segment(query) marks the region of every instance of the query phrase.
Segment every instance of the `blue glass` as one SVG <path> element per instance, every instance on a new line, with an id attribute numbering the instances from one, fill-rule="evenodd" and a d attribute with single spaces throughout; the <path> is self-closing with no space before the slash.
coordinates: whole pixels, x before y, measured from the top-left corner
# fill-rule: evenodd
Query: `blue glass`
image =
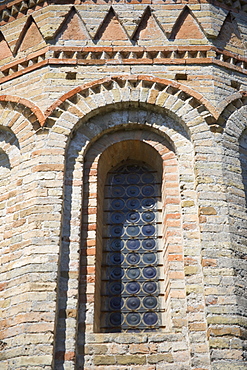
<path id="1" fill-rule="evenodd" d="M 140 259 L 140 255 L 136 253 L 131 253 L 127 255 L 126 259 L 129 264 L 135 265 L 139 263 Z"/>
<path id="2" fill-rule="evenodd" d="M 140 217 L 139 213 L 137 212 L 129 212 L 127 215 L 127 220 L 130 222 L 135 223 L 139 221 Z"/>
<path id="3" fill-rule="evenodd" d="M 150 309 L 154 309 L 157 305 L 157 298 L 153 296 L 147 296 L 149 297 L 145 297 L 143 300 L 143 304 L 145 308 Z"/>
<path id="4" fill-rule="evenodd" d="M 153 183 L 154 179 L 154 178 L 153 174 L 149 173 L 146 173 L 142 175 L 142 181 L 145 183 Z"/>
<path id="5" fill-rule="evenodd" d="M 123 227 L 119 226 L 113 226 L 111 229 L 111 236 L 115 237 L 119 237 L 123 234 L 124 230 Z"/>
<path id="6" fill-rule="evenodd" d="M 110 275 L 113 280 L 119 280 L 123 277 L 124 273 L 124 270 L 120 267 L 114 267 L 111 271 Z"/>
<path id="7" fill-rule="evenodd" d="M 155 268 L 153 267 L 145 267 L 143 270 L 143 274 L 145 278 L 150 279 L 154 278 L 156 276 L 157 272 Z"/>
<path id="8" fill-rule="evenodd" d="M 127 182 L 131 184 L 136 184 L 140 181 L 140 177 L 136 174 L 134 173 L 132 173 L 128 175 L 127 178 Z"/>
<path id="9" fill-rule="evenodd" d="M 155 232 L 155 227 L 153 225 L 147 224 L 149 225 L 144 225 L 142 228 L 142 233 L 146 236 L 152 236 Z"/>
<path id="10" fill-rule="evenodd" d="M 114 295 L 118 295 L 122 292 L 123 288 L 123 284 L 120 282 L 115 282 L 111 284 L 110 287 L 110 292 Z"/>
<path id="11" fill-rule="evenodd" d="M 119 199 L 114 199 L 111 203 L 112 208 L 116 210 L 120 210 L 123 209 L 124 205 L 125 204 L 123 200 Z"/>
<path id="12" fill-rule="evenodd" d="M 140 299 L 137 297 L 130 297 L 132 298 L 128 298 L 126 302 L 127 307 L 131 310 L 135 310 L 139 308 L 140 304 Z"/>
<path id="13" fill-rule="evenodd" d="M 124 175 L 120 174 L 115 174 L 113 177 L 113 183 L 115 184 L 119 184 L 119 185 L 123 184 L 125 177 Z"/>
<path id="14" fill-rule="evenodd" d="M 155 219 L 155 215 L 154 212 L 148 211 L 149 212 L 144 212 L 142 215 L 142 217 L 143 221 L 147 222 L 151 222 Z"/>
<path id="15" fill-rule="evenodd" d="M 156 313 L 154 312 L 148 312 L 144 314 L 143 319 L 144 323 L 149 326 L 152 326 L 156 324 L 158 320 L 158 317 Z"/>
<path id="16" fill-rule="evenodd" d="M 126 331 L 135 332 L 149 330 L 156 330 L 158 326 L 158 316 L 156 312 L 158 308 L 158 277 L 156 248 L 157 244 L 155 235 L 156 231 L 156 186 L 155 175 L 153 171 L 143 165 L 135 164 L 128 164 L 110 172 L 107 179 L 104 218 L 105 222 L 104 241 L 104 256 L 102 266 L 104 270 L 103 276 L 109 279 L 103 282 L 102 308 L 107 306 L 108 312 L 102 311 L 102 330 L 112 332 Z"/>
<path id="17" fill-rule="evenodd" d="M 119 212 L 114 212 L 111 216 L 111 222 L 114 223 L 123 223 L 123 222 L 125 218 L 124 214 Z"/>
<path id="18" fill-rule="evenodd" d="M 147 186 L 143 186 L 142 190 L 142 194 L 145 196 L 153 196 L 154 192 L 154 187 L 150 185 L 145 185 Z"/>
<path id="19" fill-rule="evenodd" d="M 140 241 L 136 239 L 129 239 L 126 244 L 127 244 L 128 249 L 133 250 L 138 250 L 140 246 Z"/>
<path id="20" fill-rule="evenodd" d="M 129 283 L 126 286 L 126 288 L 127 292 L 131 294 L 135 294 L 139 292 L 140 288 L 140 284 L 137 282 L 133 281 Z"/>
<path id="21" fill-rule="evenodd" d="M 121 297 L 113 297 L 112 299 L 111 297 L 110 304 L 110 308 L 113 310 L 120 310 L 123 304 L 123 299 L 122 301 Z"/>
<path id="22" fill-rule="evenodd" d="M 126 271 L 128 272 L 126 273 L 128 278 L 133 280 L 137 279 L 140 275 L 140 269 L 136 267 L 132 267 L 134 268 L 130 268 Z"/>
<path id="23" fill-rule="evenodd" d="M 114 239 L 111 243 L 111 249 L 115 251 L 119 251 L 123 248 L 124 244 L 124 242 L 120 239 Z"/>
<path id="24" fill-rule="evenodd" d="M 110 255 L 110 262 L 113 264 L 121 264 L 123 262 L 124 258 L 122 254 L 120 253 L 114 253 Z"/>
<path id="25" fill-rule="evenodd" d="M 142 201 L 142 207 L 148 209 L 152 209 L 155 205 L 156 202 L 154 198 L 144 198 Z"/>
<path id="26" fill-rule="evenodd" d="M 143 240 L 142 245 L 144 249 L 149 250 L 154 249 L 155 245 L 156 247 L 155 242 L 155 240 L 150 238 L 151 239 L 147 239 Z"/>
<path id="27" fill-rule="evenodd" d="M 150 265 L 155 263 L 156 261 L 156 254 L 154 253 L 145 253 L 143 256 L 143 262 L 146 264 L 150 264 Z"/>
<path id="28" fill-rule="evenodd" d="M 111 313 L 110 316 L 110 322 L 112 326 L 120 326 L 122 321 L 122 317 L 121 313 L 115 312 L 113 313 Z"/>
<path id="29" fill-rule="evenodd" d="M 112 195 L 116 197 L 122 197 L 124 195 L 125 191 L 124 187 L 120 186 L 115 186 L 113 187 L 112 188 Z"/>
<path id="30" fill-rule="evenodd" d="M 156 289 L 157 291 L 157 286 L 156 282 L 150 281 L 149 281 L 143 284 L 143 291 L 149 294 L 151 294 L 155 293 Z"/>
<path id="31" fill-rule="evenodd" d="M 140 230 L 139 226 L 128 226 L 126 229 L 127 234 L 132 237 L 139 235 L 140 231 Z"/>
<path id="32" fill-rule="evenodd" d="M 140 191 L 138 186 L 133 185 L 128 187 L 127 188 L 126 192 L 129 197 L 135 197 L 139 195 Z"/>
<path id="33" fill-rule="evenodd" d="M 129 209 L 133 209 L 138 210 L 140 207 L 140 201 L 136 198 L 131 198 L 127 200 L 126 204 Z"/>
<path id="34" fill-rule="evenodd" d="M 136 313 L 129 313 L 126 318 L 127 323 L 131 326 L 136 326 L 140 323 L 141 319 L 141 318 L 140 314 Z"/>

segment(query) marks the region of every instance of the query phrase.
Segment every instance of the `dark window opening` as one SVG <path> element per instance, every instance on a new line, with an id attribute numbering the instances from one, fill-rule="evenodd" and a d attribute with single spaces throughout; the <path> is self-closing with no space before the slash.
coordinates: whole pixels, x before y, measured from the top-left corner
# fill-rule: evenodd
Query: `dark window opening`
<path id="1" fill-rule="evenodd" d="M 161 325 L 160 309 L 159 268 L 159 234 L 158 230 L 159 216 L 160 185 L 157 172 L 145 164 L 127 162 L 108 173 L 105 186 L 103 235 L 101 299 L 101 332 L 127 332 L 157 331 Z"/>

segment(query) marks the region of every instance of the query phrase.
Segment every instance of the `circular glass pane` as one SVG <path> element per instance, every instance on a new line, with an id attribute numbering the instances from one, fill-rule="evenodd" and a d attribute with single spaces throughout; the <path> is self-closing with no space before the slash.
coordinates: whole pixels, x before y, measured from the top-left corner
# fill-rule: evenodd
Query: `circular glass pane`
<path id="1" fill-rule="evenodd" d="M 124 270 L 120 267 L 115 267 L 111 270 L 110 274 L 111 278 L 115 280 L 118 280 L 122 278 L 124 274 Z"/>
<path id="2" fill-rule="evenodd" d="M 146 173 L 142 175 L 142 181 L 145 183 L 153 183 L 154 179 L 154 178 L 153 174 L 149 173 Z"/>
<path id="3" fill-rule="evenodd" d="M 154 220 L 155 216 L 154 212 L 150 211 L 146 212 L 145 211 L 142 215 L 142 219 L 146 222 L 152 222 Z"/>
<path id="4" fill-rule="evenodd" d="M 110 299 L 110 308 L 113 310 L 120 310 L 122 306 L 123 302 L 121 298 L 119 297 L 114 297 Z"/>
<path id="5" fill-rule="evenodd" d="M 115 174 L 113 177 L 113 183 L 116 184 L 121 184 L 119 185 L 123 184 L 125 177 L 124 175 L 120 174 Z"/>
<path id="6" fill-rule="evenodd" d="M 128 254 L 126 259 L 128 263 L 134 265 L 138 264 L 140 260 L 140 256 L 138 254 L 134 253 L 130 253 Z"/>
<path id="7" fill-rule="evenodd" d="M 153 267 L 145 267 L 143 270 L 143 274 L 145 278 L 150 279 L 154 278 L 156 276 L 157 272 L 155 268 Z"/>
<path id="8" fill-rule="evenodd" d="M 137 236 L 140 232 L 140 228 L 138 226 L 134 226 L 135 225 L 131 226 L 128 226 L 126 229 L 127 234 L 132 237 Z"/>
<path id="9" fill-rule="evenodd" d="M 131 310 L 136 310 L 140 305 L 140 299 L 137 297 L 131 297 L 129 298 L 128 298 L 126 303 L 127 307 Z"/>
<path id="10" fill-rule="evenodd" d="M 120 326 L 122 321 L 122 317 L 121 313 L 115 312 L 116 313 L 111 313 L 110 316 L 110 324 L 113 326 Z"/>
<path id="11" fill-rule="evenodd" d="M 142 204 L 143 208 L 148 209 L 150 209 L 154 207 L 155 203 L 156 203 L 154 198 L 146 198 L 142 200 Z"/>
<path id="12" fill-rule="evenodd" d="M 119 295 L 122 291 L 123 290 L 123 286 L 121 282 L 115 282 L 110 285 L 110 290 L 111 294 L 115 295 Z"/>
<path id="13" fill-rule="evenodd" d="M 121 264 L 123 262 L 124 258 L 122 254 L 120 253 L 112 253 L 110 256 L 110 261 L 111 263 L 116 265 L 117 264 Z"/>
<path id="14" fill-rule="evenodd" d="M 149 297 L 145 297 L 143 300 L 143 304 L 145 308 L 150 309 L 154 309 L 157 305 L 157 298 L 152 296 L 147 296 Z"/>
<path id="15" fill-rule="evenodd" d="M 131 250 L 135 250 L 139 249 L 140 245 L 140 241 L 135 239 L 131 239 L 129 240 L 128 240 L 126 244 L 127 244 L 127 247 Z"/>
<path id="16" fill-rule="evenodd" d="M 111 229 L 111 236 L 116 237 L 120 237 L 124 232 L 124 230 L 122 226 L 118 225 L 114 226 Z"/>
<path id="17" fill-rule="evenodd" d="M 126 191 L 128 196 L 130 197 L 134 197 L 138 196 L 140 191 L 139 192 L 139 187 L 138 187 L 134 185 L 127 187 L 127 190 Z"/>
<path id="18" fill-rule="evenodd" d="M 127 323 L 131 326 L 136 326 L 140 323 L 141 319 L 140 314 L 136 313 L 129 313 L 126 318 Z"/>
<path id="19" fill-rule="evenodd" d="M 123 241 L 119 239 L 116 239 L 112 241 L 111 245 L 111 249 L 115 251 L 118 251 L 122 249 L 124 245 L 124 242 Z"/>
<path id="20" fill-rule="evenodd" d="M 145 253 L 143 256 L 143 262 L 146 264 L 154 264 L 156 261 L 156 257 L 155 253 Z"/>
<path id="21" fill-rule="evenodd" d="M 148 282 L 147 282 L 143 284 L 143 288 L 144 292 L 145 292 L 149 294 L 151 294 L 155 293 L 155 292 L 157 289 L 157 284 L 154 282 L 150 281 Z"/>
<path id="22" fill-rule="evenodd" d="M 153 249 L 155 246 L 155 240 L 153 239 L 145 239 L 144 241 L 143 239 L 142 245 L 144 249 L 149 250 Z"/>
<path id="23" fill-rule="evenodd" d="M 114 199 L 111 203 L 112 208 L 116 210 L 120 210 L 123 209 L 124 205 L 124 201 L 120 199 Z"/>
<path id="24" fill-rule="evenodd" d="M 134 282 L 131 282 L 126 285 L 126 289 L 128 293 L 133 294 L 135 294 L 139 292 L 140 288 L 140 284 L 138 282 L 132 281 Z"/>
<path id="25" fill-rule="evenodd" d="M 114 186 L 112 187 L 112 191 L 111 191 L 113 196 L 116 197 L 122 197 L 124 195 L 125 191 L 125 189 L 121 186 Z"/>
<path id="26" fill-rule="evenodd" d="M 144 225 L 142 228 L 142 233 L 146 236 L 152 236 L 155 232 L 155 227 L 152 225 L 151 225 L 147 224 L 149 225 Z"/>
<path id="27" fill-rule="evenodd" d="M 119 212 L 114 212 L 111 216 L 111 222 L 114 223 L 123 223 L 124 219 L 124 214 Z"/>
<path id="28" fill-rule="evenodd" d="M 152 326 L 156 324 L 158 320 L 158 317 L 156 313 L 154 312 L 148 312 L 144 314 L 143 319 L 144 323 L 149 326 Z"/>
<path id="29" fill-rule="evenodd" d="M 139 221 L 140 217 L 139 213 L 137 212 L 129 212 L 127 216 L 127 220 L 130 222 L 135 223 Z"/>
<path id="30" fill-rule="evenodd" d="M 127 271 L 127 276 L 129 279 L 133 279 L 133 280 L 138 278 L 140 275 L 140 269 L 135 267 L 136 268 L 129 268 Z"/>
<path id="31" fill-rule="evenodd" d="M 126 204 L 128 209 L 133 209 L 138 210 L 140 207 L 140 201 L 138 199 L 134 198 L 131 198 L 127 200 Z"/>
<path id="32" fill-rule="evenodd" d="M 127 178 L 127 182 L 131 184 L 137 184 L 140 180 L 139 176 L 137 174 L 133 173 L 132 173 L 128 175 Z"/>
<path id="33" fill-rule="evenodd" d="M 145 196 L 153 196 L 154 192 L 154 187 L 150 185 L 145 185 L 147 186 L 143 186 L 142 190 L 142 194 Z"/>

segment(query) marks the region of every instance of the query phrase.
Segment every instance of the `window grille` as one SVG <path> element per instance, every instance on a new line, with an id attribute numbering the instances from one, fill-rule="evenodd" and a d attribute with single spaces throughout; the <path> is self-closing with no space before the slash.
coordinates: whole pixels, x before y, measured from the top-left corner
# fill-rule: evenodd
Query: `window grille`
<path id="1" fill-rule="evenodd" d="M 158 181 L 157 172 L 146 165 L 138 163 L 127 163 L 108 173 L 105 186 L 102 266 L 101 307 L 101 332 L 127 332 L 156 331 L 160 326 L 159 282 L 158 233 L 158 201 L 160 197 L 160 185 Z"/>

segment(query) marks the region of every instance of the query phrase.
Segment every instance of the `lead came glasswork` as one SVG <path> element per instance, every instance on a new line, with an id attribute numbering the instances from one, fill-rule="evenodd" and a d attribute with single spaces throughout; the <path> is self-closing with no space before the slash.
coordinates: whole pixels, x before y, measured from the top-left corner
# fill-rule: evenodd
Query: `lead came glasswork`
<path id="1" fill-rule="evenodd" d="M 159 304 L 157 242 L 157 214 L 156 205 L 159 195 L 159 189 L 156 172 L 144 165 L 136 164 L 122 166 L 110 172 L 108 176 L 105 188 L 104 237 L 102 271 L 102 289 L 101 330 L 105 332 L 115 332 L 126 331 L 137 332 L 155 330 L 159 330 Z"/>

